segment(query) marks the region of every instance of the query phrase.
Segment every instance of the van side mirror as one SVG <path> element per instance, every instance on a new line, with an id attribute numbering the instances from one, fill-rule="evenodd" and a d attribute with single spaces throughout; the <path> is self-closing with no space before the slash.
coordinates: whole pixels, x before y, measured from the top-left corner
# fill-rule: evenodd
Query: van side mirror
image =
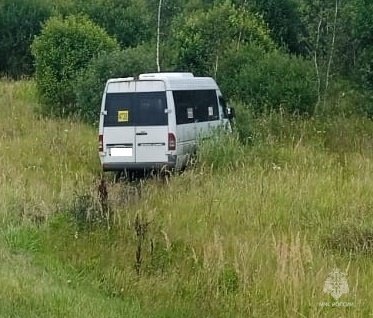
<path id="1" fill-rule="evenodd" d="M 234 118 L 235 118 L 235 109 L 232 107 L 227 107 L 227 116 L 229 120 L 230 118 L 230 120 Z"/>

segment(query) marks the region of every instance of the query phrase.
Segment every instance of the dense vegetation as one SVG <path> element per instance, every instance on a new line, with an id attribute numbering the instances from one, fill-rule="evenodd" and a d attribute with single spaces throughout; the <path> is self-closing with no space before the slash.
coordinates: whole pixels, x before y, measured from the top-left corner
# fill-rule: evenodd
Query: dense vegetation
<path id="1" fill-rule="evenodd" d="M 156 55 L 158 0 L 0 0 L 0 107 L 3 111 L 0 124 L 0 317 L 367 317 L 372 314 L 373 198 L 373 72 L 373 4 L 368 0 L 323 1 L 305 0 L 163 0 L 160 24 L 160 66 L 162 71 L 192 71 L 197 75 L 214 76 L 237 112 L 233 134 L 218 133 L 201 144 L 196 163 L 184 172 L 163 180 L 155 178 L 137 183 L 115 182 L 112 174 L 101 175 L 97 153 L 96 128 L 86 123 L 96 123 L 103 85 L 108 77 L 128 76 L 157 71 Z M 327 276 L 335 266 L 346 272 L 350 291 L 339 299 L 342 305 L 324 306 L 336 302 L 322 290 Z"/>
<path id="2" fill-rule="evenodd" d="M 191 71 L 198 75 L 209 75 L 217 78 L 227 96 L 257 113 L 280 109 L 290 113 L 309 114 L 323 114 L 332 110 L 327 105 L 326 100 L 339 94 L 345 95 L 347 91 L 355 97 L 356 103 L 346 112 L 371 116 L 373 112 L 372 107 L 372 26 L 373 6 L 369 0 L 326 1 L 300 0 L 263 1 L 249 0 L 202 0 L 176 1 L 162 0 L 160 15 L 160 66 L 162 71 Z M 0 4 L 0 73 L 15 78 L 32 75 L 35 68 L 40 99 L 47 113 L 76 114 L 91 122 L 97 121 L 98 100 L 107 76 L 137 75 L 142 72 L 156 69 L 157 20 L 159 0 L 96 1 L 3 0 Z M 95 89 L 87 92 L 87 80 L 95 83 Z M 112 54 L 119 57 L 121 64 L 111 60 Z M 104 43 L 118 42 L 116 47 Z M 130 53 L 137 49 L 139 57 Z M 97 62 L 98 54 L 103 62 Z M 103 44 L 96 46 L 96 40 Z M 85 71 L 87 76 L 81 76 Z"/>
<path id="3" fill-rule="evenodd" d="M 43 103 L 47 105 L 51 112 L 61 115 L 74 113 L 76 101 L 74 87 L 77 77 L 85 68 L 93 58 L 98 56 L 101 52 L 111 52 L 118 48 L 116 41 L 110 38 L 104 30 L 94 24 L 88 19 L 84 17 L 69 16 L 63 19 L 59 18 L 51 18 L 45 25 L 40 36 L 35 39 L 32 46 L 32 53 L 37 57 L 36 72 L 35 74 L 38 87 Z"/>

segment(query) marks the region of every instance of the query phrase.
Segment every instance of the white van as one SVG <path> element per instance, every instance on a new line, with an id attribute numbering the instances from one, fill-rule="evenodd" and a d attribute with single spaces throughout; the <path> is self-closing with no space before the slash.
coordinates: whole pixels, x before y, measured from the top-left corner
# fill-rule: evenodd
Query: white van
<path id="1" fill-rule="evenodd" d="M 215 128 L 221 125 L 229 126 L 228 110 L 216 83 L 211 77 L 195 77 L 190 73 L 154 73 L 150 74 L 141 74 L 138 79 L 132 78 L 108 79 L 103 95 L 99 127 L 99 154 L 103 171 L 124 171 L 156 169 L 166 168 L 179 170 L 186 165 L 189 157 L 195 150 L 197 138 L 206 136 Z"/>

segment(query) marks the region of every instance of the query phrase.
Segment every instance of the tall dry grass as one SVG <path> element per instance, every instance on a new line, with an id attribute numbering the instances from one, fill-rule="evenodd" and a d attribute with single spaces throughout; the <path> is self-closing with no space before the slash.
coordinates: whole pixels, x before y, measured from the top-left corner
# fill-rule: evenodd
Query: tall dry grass
<path id="1" fill-rule="evenodd" d="M 371 282 L 373 275 L 371 235 L 373 198 L 373 123 L 362 118 L 334 118 L 302 120 L 274 114 L 248 122 L 250 142 L 244 145 L 234 136 L 219 135 L 203 144 L 200 151 L 197 166 L 179 175 L 172 175 L 167 183 L 154 179 L 139 183 L 114 183 L 111 174 L 104 177 L 108 193 L 108 207 L 105 214 L 97 189 L 101 179 L 96 151 L 96 131 L 73 121 L 38 118 L 33 110 L 37 105 L 33 84 L 29 82 L 1 82 L 0 104 L 10 109 L 1 120 L 1 150 L 0 202 L 2 255 L 0 299 L 5 316 L 21 316 L 26 312 L 50 317 L 71 316 L 187 317 L 366 317 L 373 312 Z M 339 300 L 353 304 L 349 307 L 325 307 L 320 304 L 334 302 L 330 296 L 323 293 L 323 286 L 329 272 L 336 267 L 346 272 L 350 291 Z"/>

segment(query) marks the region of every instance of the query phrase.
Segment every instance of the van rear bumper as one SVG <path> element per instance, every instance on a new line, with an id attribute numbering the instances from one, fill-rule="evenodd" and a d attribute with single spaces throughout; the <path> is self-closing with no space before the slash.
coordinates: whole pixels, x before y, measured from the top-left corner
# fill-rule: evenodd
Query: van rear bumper
<path id="1" fill-rule="evenodd" d="M 103 171 L 112 171 L 133 170 L 150 170 L 154 169 L 158 170 L 165 169 L 165 168 L 170 170 L 174 169 L 176 165 L 175 163 L 161 162 L 153 162 L 149 163 L 106 163 L 102 164 Z"/>
<path id="2" fill-rule="evenodd" d="M 124 162 L 102 162 L 102 167 L 103 171 L 112 171 L 135 170 L 153 170 L 153 169 L 157 170 L 166 169 L 171 170 L 175 169 L 176 165 L 176 156 L 169 155 L 169 161 L 167 162 L 138 162 L 136 163 L 132 162 L 128 163 Z"/>

